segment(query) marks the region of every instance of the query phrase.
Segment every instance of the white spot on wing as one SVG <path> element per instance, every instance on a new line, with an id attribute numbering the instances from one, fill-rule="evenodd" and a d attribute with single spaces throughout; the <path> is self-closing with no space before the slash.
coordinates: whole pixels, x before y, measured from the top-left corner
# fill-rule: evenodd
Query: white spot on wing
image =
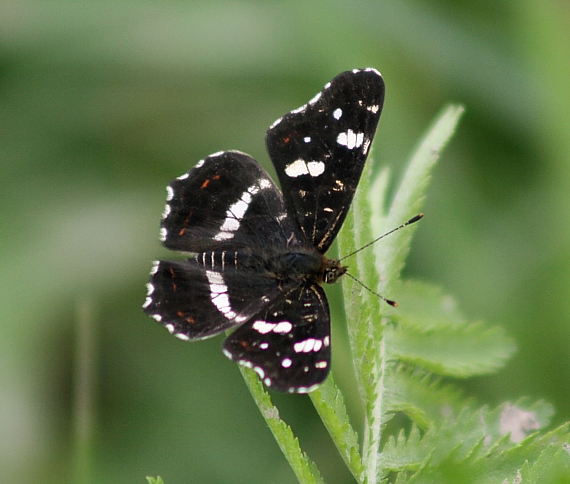
<path id="1" fill-rule="evenodd" d="M 273 332 L 283 334 L 289 333 L 290 332 L 292 328 L 292 324 L 288 321 L 281 321 L 273 328 Z"/>
<path id="2" fill-rule="evenodd" d="M 295 343 L 293 346 L 294 351 L 298 353 L 308 353 L 312 351 L 319 352 L 323 345 L 323 341 L 319 339 L 309 338 L 308 339 Z"/>
<path id="3" fill-rule="evenodd" d="M 309 143 L 311 142 L 311 138 L 310 136 L 306 136 L 305 138 L 304 136 L 304 141 L 305 143 Z"/>
<path id="4" fill-rule="evenodd" d="M 252 328 L 261 334 L 266 334 L 272 331 L 272 330 L 276 325 L 275 323 L 271 323 L 261 320 L 257 320 L 253 323 Z"/>
<path id="5" fill-rule="evenodd" d="M 153 298 L 147 297 L 146 296 L 145 301 L 142 306 L 143 309 L 145 309 L 152 304 L 153 300 L 151 299 Z"/>
<path id="6" fill-rule="evenodd" d="M 313 177 L 320 176 L 325 170 L 325 164 L 320 161 L 311 161 L 307 162 L 302 159 L 298 159 L 285 167 L 285 173 L 290 177 L 295 178 L 299 176 L 305 175 L 309 175 Z"/>
<path id="7" fill-rule="evenodd" d="M 166 240 L 168 234 L 166 228 L 162 227 L 159 232 L 159 240 L 163 242 Z"/>
<path id="8" fill-rule="evenodd" d="M 333 111 L 333 117 L 337 120 L 339 120 L 341 117 L 343 113 L 341 108 L 338 108 Z"/>
<path id="9" fill-rule="evenodd" d="M 308 174 L 308 170 L 305 161 L 301 159 L 298 159 L 285 167 L 285 173 L 290 177 L 297 177 L 303 175 Z"/>
<path id="10" fill-rule="evenodd" d="M 172 200 L 174 196 L 174 192 L 172 187 L 169 184 L 166 188 L 167 194 L 166 200 L 169 201 L 171 201 Z"/>
<path id="11" fill-rule="evenodd" d="M 220 273 L 213 271 L 205 271 L 210 285 L 210 298 L 212 302 L 220 312 L 228 319 L 232 319 L 236 318 L 236 313 L 231 309 L 228 293 L 227 294 L 228 289 L 224 282 L 222 275 Z"/>
<path id="12" fill-rule="evenodd" d="M 371 112 L 375 114 L 377 113 L 379 109 L 379 105 L 373 105 L 371 106 L 367 106 L 366 109 Z"/>
<path id="13" fill-rule="evenodd" d="M 292 364 L 292 360 L 289 358 L 284 358 L 281 362 L 282 367 L 285 368 L 289 368 Z"/>
<path id="14" fill-rule="evenodd" d="M 323 360 L 324 361 L 319 361 L 315 363 L 315 368 L 319 369 L 323 369 L 327 368 L 328 364 L 328 362 Z"/>
<path id="15" fill-rule="evenodd" d="M 173 333 L 175 337 L 176 337 L 181 340 L 185 341 L 189 341 L 190 339 L 186 334 L 180 333 Z"/>
<path id="16" fill-rule="evenodd" d="M 271 186 L 270 182 L 266 179 L 261 179 L 258 185 L 253 185 L 248 188 L 235 203 L 230 206 L 226 212 L 226 218 L 220 228 L 220 232 L 214 236 L 214 240 L 221 241 L 231 239 L 233 238 L 235 233 L 239 228 L 242 220 L 253 198 L 260 190 Z"/>
<path id="17" fill-rule="evenodd" d="M 340 132 L 337 138 L 337 143 L 346 147 L 351 150 L 357 148 L 361 146 L 364 140 L 364 133 L 360 132 L 361 133 L 356 133 L 350 129 L 348 129 L 347 132 Z"/>
<path id="18" fill-rule="evenodd" d="M 316 177 L 321 175 L 325 170 L 325 165 L 323 162 L 317 161 L 311 161 L 307 163 L 307 165 L 309 173 L 312 177 Z"/>
<path id="19" fill-rule="evenodd" d="M 292 324 L 288 321 L 282 321 L 278 323 L 274 323 L 261 320 L 257 320 L 253 323 L 252 328 L 261 334 L 266 334 L 272 332 L 280 334 L 285 334 L 290 332 L 292 328 Z"/>

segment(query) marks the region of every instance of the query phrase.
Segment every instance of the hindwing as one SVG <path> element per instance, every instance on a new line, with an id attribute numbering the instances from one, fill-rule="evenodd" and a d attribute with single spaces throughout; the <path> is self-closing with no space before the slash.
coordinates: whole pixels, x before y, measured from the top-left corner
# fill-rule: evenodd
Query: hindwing
<path id="1" fill-rule="evenodd" d="M 322 287 L 316 284 L 305 284 L 291 289 L 235 330 L 224 342 L 224 353 L 232 360 L 254 369 L 266 385 L 278 391 L 304 393 L 311 391 L 327 377 L 329 371 L 331 355 L 330 344 L 330 315 L 327 300 Z"/>

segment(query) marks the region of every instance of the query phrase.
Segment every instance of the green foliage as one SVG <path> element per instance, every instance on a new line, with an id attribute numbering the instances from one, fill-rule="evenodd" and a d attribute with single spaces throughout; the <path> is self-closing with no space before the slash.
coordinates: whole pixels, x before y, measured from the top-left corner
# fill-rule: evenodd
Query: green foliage
<path id="1" fill-rule="evenodd" d="M 366 286 L 388 297 L 397 296 L 400 307 L 392 308 L 351 278 L 345 278 L 343 288 L 349 336 L 360 400 L 364 408 L 364 428 L 361 436 L 351 425 L 343 394 L 331 378 L 310 395 L 314 405 L 346 464 L 357 482 L 435 483 L 536 482 L 561 482 L 570 476 L 570 452 L 568 424 L 542 436 L 538 431 L 548 425 L 553 412 L 551 405 L 526 399 L 489 409 L 464 396 L 449 380 L 488 374 L 500 369 L 515 350 L 514 343 L 501 328 L 467 321 L 459 311 L 453 298 L 438 288 L 414 281 L 401 281 L 400 276 L 414 226 L 399 231 L 374 246 L 374 250 L 364 250 L 356 254 L 350 272 Z M 430 172 L 454 130 L 463 110 L 460 106 L 449 106 L 440 115 L 414 155 L 391 203 L 386 198 L 389 177 L 387 171 L 382 172 L 370 189 L 370 176 L 364 176 L 350 215 L 339 238 L 340 253 L 350 253 L 389 229 L 402 223 L 420 210 Z M 305 483 L 322 482 L 319 472 L 301 449 L 290 427 L 281 420 L 267 393 L 252 371 L 243 369 L 246 381 L 264 417 L 300 482 Z"/>
<path id="2" fill-rule="evenodd" d="M 164 484 L 164 482 L 160 476 L 157 476 L 157 478 L 149 477 L 146 478 L 148 482 L 148 484 Z"/>

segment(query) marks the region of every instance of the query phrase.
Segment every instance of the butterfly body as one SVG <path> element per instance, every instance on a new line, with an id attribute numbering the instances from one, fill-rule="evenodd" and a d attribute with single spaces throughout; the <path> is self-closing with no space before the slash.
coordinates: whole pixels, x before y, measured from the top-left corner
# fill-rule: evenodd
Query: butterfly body
<path id="1" fill-rule="evenodd" d="M 236 329 L 224 340 L 223 351 L 230 359 L 255 370 L 267 386 L 283 392 L 301 393 L 310 391 L 325 379 L 330 369 L 330 317 L 328 303 L 321 284 L 334 282 L 347 271 L 340 261 L 325 256 L 345 218 L 358 183 L 378 123 L 384 96 L 384 85 L 380 74 L 372 69 L 346 71 L 335 78 L 309 103 L 277 120 L 266 133 L 266 143 L 283 191 L 279 190 L 263 167 L 248 155 L 237 151 L 226 151 L 210 155 L 167 187 L 167 203 L 161 226 L 161 240 L 170 249 L 192 253 L 187 260 L 156 262 L 151 274 L 144 311 L 182 340 L 204 339 L 230 329 Z"/>

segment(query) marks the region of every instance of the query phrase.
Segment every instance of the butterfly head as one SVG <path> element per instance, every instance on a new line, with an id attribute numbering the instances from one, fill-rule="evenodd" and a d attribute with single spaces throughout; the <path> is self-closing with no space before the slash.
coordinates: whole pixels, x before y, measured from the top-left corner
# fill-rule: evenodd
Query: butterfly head
<path id="1" fill-rule="evenodd" d="M 336 282 L 339 278 L 347 272 L 349 266 L 343 266 L 339 260 L 333 259 L 327 259 L 326 262 L 323 274 L 323 280 L 325 283 L 332 284 Z"/>

